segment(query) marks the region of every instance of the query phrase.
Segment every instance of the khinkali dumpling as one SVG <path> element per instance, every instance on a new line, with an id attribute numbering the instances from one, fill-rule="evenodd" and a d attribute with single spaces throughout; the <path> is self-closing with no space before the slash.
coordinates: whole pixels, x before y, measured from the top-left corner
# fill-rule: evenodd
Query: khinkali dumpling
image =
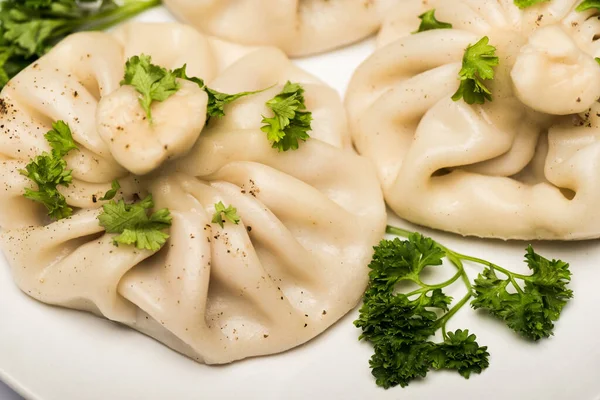
<path id="1" fill-rule="evenodd" d="M 600 237 L 600 170 L 598 164 L 600 157 L 600 67 L 594 58 L 600 56 L 600 23 L 595 8 L 584 11 L 577 10 L 580 0 L 555 0 L 520 9 L 510 0 L 407 0 L 391 15 L 381 32 L 379 49 L 355 73 L 348 92 L 346 102 L 357 149 L 376 163 L 387 203 L 398 215 L 416 223 L 462 234 L 509 239 L 582 239 Z M 481 40 L 485 35 L 495 48 L 500 63 L 495 69 L 495 78 L 485 82 L 492 92 L 492 101 L 470 105 L 463 100 L 455 101 L 451 98 L 459 86 L 459 73 L 465 49 Z M 436 29 L 413 34 L 421 26 L 419 16 L 432 8 L 438 21 L 452 24 L 452 29 Z"/>
<path id="2" fill-rule="evenodd" d="M 192 24 L 202 32 L 224 38 L 235 42 L 254 45 L 275 45 L 294 57 L 322 52 L 360 40 L 377 31 L 385 14 L 398 0 L 174 0 L 164 0 L 167 7 L 181 19 Z"/>
<path id="3" fill-rule="evenodd" d="M 221 53 L 201 36 L 194 46 L 179 46 L 191 29 L 177 25 L 133 25 L 120 29 L 116 34 L 84 33 L 70 37 L 8 84 L 0 96 L 6 111 L 0 117 L 0 171 L 4 188 L 0 195 L 0 242 L 18 286 L 27 294 L 46 303 L 92 312 L 140 331 L 203 363 L 225 363 L 248 357 L 280 352 L 305 342 L 322 332 L 357 304 L 367 284 L 367 264 L 385 228 L 386 216 L 382 193 L 370 162 L 352 151 L 344 108 L 335 91 L 293 65 L 279 49 L 263 48 L 240 56 L 239 48 L 230 47 L 232 53 Z M 144 176 L 132 175 L 122 168 L 111 146 L 100 137 L 96 119 L 133 118 L 129 105 L 138 101 L 118 87 L 125 56 L 141 52 L 151 53 L 153 59 L 171 68 L 187 62 L 189 72 L 208 78 L 212 89 L 230 93 L 268 89 L 225 106 L 226 117 L 211 119 L 187 153 Z M 30 181 L 18 173 L 32 157 L 47 149 L 43 135 L 55 119 L 68 120 L 80 149 L 68 155 L 68 167 L 73 168 L 74 184 L 62 191 L 75 212 L 70 218 L 50 222 L 43 207 L 22 196 Z M 152 194 L 156 209 L 169 208 L 172 221 L 167 241 L 159 251 L 113 244 L 116 234 L 107 234 L 97 219 L 105 202 L 99 199 L 117 178 L 122 187 L 117 198 L 128 202 Z M 263 115 L 270 115 L 265 102 L 281 92 L 287 80 L 303 84 L 306 107 L 314 119 L 309 139 L 296 150 L 278 152 L 261 129 Z M 183 102 L 163 116 L 154 108 L 156 119 L 182 128 L 207 110 L 185 111 Z M 219 202 L 236 208 L 240 224 L 214 222 L 215 206 Z M 152 133 L 128 128 L 119 140 L 143 141 Z M 97 108 L 99 100 L 119 96 L 122 107 Z M 191 87 L 183 95 L 196 96 Z"/>

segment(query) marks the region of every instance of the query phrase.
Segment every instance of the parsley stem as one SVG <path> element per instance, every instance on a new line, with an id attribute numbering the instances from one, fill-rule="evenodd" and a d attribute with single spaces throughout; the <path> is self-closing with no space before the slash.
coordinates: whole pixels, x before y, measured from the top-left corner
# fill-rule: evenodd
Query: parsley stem
<path id="1" fill-rule="evenodd" d="M 396 227 L 388 225 L 386 228 L 386 233 L 404 237 L 408 238 L 413 232 Z"/>
<path id="2" fill-rule="evenodd" d="M 464 275 L 462 271 L 458 271 L 454 276 L 446 281 L 439 284 L 433 285 L 429 285 L 421 282 L 423 286 L 420 288 L 408 293 L 406 296 L 409 297 L 414 295 L 426 293 L 432 291 L 436 289 L 442 289 L 452 284 Z"/>
<path id="3" fill-rule="evenodd" d="M 514 278 L 525 280 L 530 280 L 530 277 L 525 275 L 514 273 L 486 260 L 456 252 L 449 249 L 436 241 L 436 244 L 447 253 L 448 258 L 454 263 L 459 262 L 461 269 L 463 266 L 461 260 L 469 261 L 471 262 L 489 267 L 506 275 L 516 287 L 519 290 L 518 286 L 514 280 Z M 386 233 L 400 236 L 408 238 L 413 232 L 396 227 L 387 225 L 386 229 Z M 469 282 L 468 286 L 470 289 L 471 285 Z"/>
<path id="4" fill-rule="evenodd" d="M 472 291 L 469 291 L 460 301 L 445 314 L 441 318 L 437 320 L 435 325 L 436 329 L 440 327 L 442 328 L 442 332 L 444 336 L 444 339 L 446 339 L 445 332 L 445 327 L 448 320 L 455 314 L 469 301 L 472 296 Z"/>

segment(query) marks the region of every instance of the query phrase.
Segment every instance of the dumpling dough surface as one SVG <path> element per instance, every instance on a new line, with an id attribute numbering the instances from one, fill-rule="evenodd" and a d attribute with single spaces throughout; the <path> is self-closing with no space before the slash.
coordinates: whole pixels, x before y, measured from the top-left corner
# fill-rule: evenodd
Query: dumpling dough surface
<path id="1" fill-rule="evenodd" d="M 346 98 L 355 144 L 360 153 L 372 159 L 377 167 L 387 203 L 400 216 L 419 224 L 467 235 L 508 239 L 585 239 L 600 237 L 600 210 L 597 206 L 600 196 L 600 104 L 600 68 L 594 58 L 600 56 L 600 21 L 594 11 L 577 12 L 577 0 L 554 0 L 521 10 L 510 0 L 406 0 L 386 21 L 379 37 L 379 48 L 355 73 Z M 487 82 L 494 100 L 481 105 L 469 105 L 462 100 L 455 102 L 450 98 L 459 86 L 458 75 L 465 49 L 487 35 L 500 60 L 495 79 Z M 441 29 L 412 34 L 419 26 L 419 15 L 434 8 L 437 20 L 453 24 L 453 29 Z"/>
<path id="2" fill-rule="evenodd" d="M 0 172 L 3 188 L 0 192 L 0 243 L 17 284 L 26 294 L 47 303 L 91 312 L 146 333 L 199 362 L 222 364 L 248 357 L 280 352 L 306 342 L 323 331 L 356 305 L 365 289 L 372 248 L 384 234 L 386 216 L 382 193 L 370 162 L 352 151 L 343 105 L 335 91 L 293 65 L 278 48 L 262 48 L 237 58 L 236 52 L 219 59 L 180 54 L 175 47 L 158 47 L 144 38 L 148 25 L 126 26 L 115 35 L 88 33 L 71 37 L 9 83 L 0 96 L 7 111 L 0 115 Z M 122 73 L 122 65 L 113 64 L 107 55 L 77 58 L 75 63 L 48 68 L 49 60 L 58 62 L 66 47 L 84 43 L 98 51 L 104 42 L 123 63 L 122 38 L 127 37 L 126 54 L 152 51 L 157 62 L 178 65 L 186 61 L 194 73 L 208 78 L 213 89 L 231 93 L 271 88 L 227 105 L 225 118 L 211 120 L 185 154 L 142 178 L 123 169 L 94 123 L 99 93 L 120 95 L 125 107 L 136 101 L 120 89 L 116 77 Z M 74 185 L 60 189 L 76 213 L 70 218 L 52 222 L 47 219 L 44 207 L 23 197 L 23 191 L 33 183 L 18 173 L 30 159 L 48 148 L 43 136 L 55 119 L 63 119 L 71 125 L 80 150 L 68 156 L 68 167 L 73 169 Z M 104 201 L 99 200 L 115 178 L 123 185 L 117 198 L 131 199 L 152 193 L 157 208 L 169 208 L 173 220 L 168 241 L 158 253 L 113 243 L 113 234 L 106 234 L 97 219 Z M 280 92 L 287 79 L 304 85 L 306 104 L 313 117 L 311 137 L 295 151 L 281 152 L 273 148 L 261 128 L 261 115 L 269 115 L 265 102 Z M 241 218 L 239 225 L 211 223 L 217 202 L 236 207 Z M 178 36 L 189 29 L 176 25 L 162 25 L 164 36 Z M 177 114 L 177 122 L 165 114 L 163 123 L 183 125 L 196 116 Z M 140 141 L 153 133 L 128 129 Z M 115 109 L 101 118 L 117 118 L 123 109 Z"/>
<path id="3" fill-rule="evenodd" d="M 346 45 L 364 38 L 377 31 L 385 14 L 398 0 L 166 0 L 165 4 L 175 15 L 197 27 L 200 31 L 236 42 L 254 45 L 271 45 L 279 47 L 291 56 L 300 56 L 322 52 Z"/>

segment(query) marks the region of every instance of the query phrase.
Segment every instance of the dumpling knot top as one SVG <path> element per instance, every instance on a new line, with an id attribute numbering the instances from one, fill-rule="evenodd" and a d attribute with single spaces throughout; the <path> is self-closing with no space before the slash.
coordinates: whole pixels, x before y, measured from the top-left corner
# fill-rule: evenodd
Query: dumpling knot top
<path id="1" fill-rule="evenodd" d="M 268 45 L 277 46 L 291 56 L 302 56 L 322 52 L 346 45 L 364 38 L 376 32 L 387 12 L 399 0 L 165 0 L 166 6 L 181 19 L 190 23 L 202 32 L 236 42 L 251 45 Z"/>
<path id="2" fill-rule="evenodd" d="M 11 81 L 0 95 L 0 172 L 3 187 L 0 193 L 0 242 L 18 286 L 30 296 L 47 303 L 88 311 L 134 328 L 199 361 L 209 363 L 225 363 L 248 357 L 280 352 L 312 339 L 356 305 L 365 289 L 372 248 L 384 233 L 386 217 L 383 199 L 372 164 L 352 151 L 342 103 L 335 91 L 293 65 L 280 50 L 273 48 L 246 48 L 205 37 L 189 27 L 176 24 L 129 24 L 112 33 L 81 33 L 71 36 Z M 213 89 L 227 93 L 268 89 L 225 106 L 225 118 L 212 118 L 205 127 L 207 95 L 199 86 L 183 80 L 179 91 L 163 102 L 153 103 L 153 123 L 150 127 L 131 87 L 120 86 L 126 58 L 143 53 L 153 56 L 152 62 L 170 69 L 187 64 L 188 75 L 203 78 Z M 103 196 L 115 178 L 122 185 L 117 198 L 129 202 L 152 193 L 156 209 L 168 208 L 172 219 L 168 240 L 158 252 L 114 243 L 115 234 L 105 232 L 98 219 Z M 70 187 L 58 187 L 75 213 L 70 217 L 51 222 L 43 206 L 24 197 L 25 188 L 35 189 L 35 184 L 19 173 L 32 158 L 49 149 L 44 134 L 57 119 L 69 124 L 79 150 L 71 151 L 65 159 L 74 179 Z M 311 137 L 296 150 L 281 152 L 274 148 L 261 128 L 262 115 L 270 115 L 265 103 L 278 94 L 288 80 L 303 85 L 306 105 L 313 118 Z M 214 223 L 215 204 L 221 202 L 236 208 L 240 223 Z"/>
<path id="3" fill-rule="evenodd" d="M 600 199 L 600 105 L 600 67 L 595 59 L 600 53 L 598 38 L 600 26 L 595 9 L 580 11 L 578 0 L 554 0 L 520 10 L 512 0 L 409 0 L 403 2 L 384 25 L 379 37 L 379 48 L 357 71 L 351 83 L 346 100 L 357 149 L 376 163 L 388 204 L 398 215 L 419 224 L 467 235 L 508 239 L 582 239 L 600 237 L 600 211 L 596 205 Z M 485 82 L 492 94 L 492 101 L 470 105 L 463 100 L 453 101 L 452 96 L 460 85 L 459 74 L 465 49 L 486 36 L 495 48 L 500 63 L 495 69 L 495 78 Z M 438 21 L 451 24 L 452 29 L 437 29 L 416 33 L 420 24 L 419 16 L 432 8 Z"/>

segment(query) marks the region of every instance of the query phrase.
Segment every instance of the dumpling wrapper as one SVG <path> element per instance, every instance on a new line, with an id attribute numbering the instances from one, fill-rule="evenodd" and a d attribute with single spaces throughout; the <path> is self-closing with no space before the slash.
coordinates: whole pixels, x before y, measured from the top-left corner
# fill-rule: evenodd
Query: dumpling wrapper
<path id="1" fill-rule="evenodd" d="M 374 33 L 378 30 L 387 11 L 397 4 L 397 0 L 250 0 L 166 0 L 165 4 L 178 18 L 191 24 L 204 33 L 217 36 L 234 42 L 252 45 L 265 45 L 276 46 L 291 56 L 303 56 L 323 52 L 358 41 Z"/>
<path id="2" fill-rule="evenodd" d="M 129 174 L 112 155 L 111 149 L 94 130 L 95 114 L 87 108 L 78 114 L 40 102 L 36 108 L 13 93 L 21 91 L 40 97 L 45 93 L 33 84 L 34 76 L 52 75 L 56 85 L 72 84 L 90 104 L 64 100 L 81 107 L 96 107 L 95 87 L 119 91 L 117 79 L 101 79 L 112 76 L 109 70 L 72 80 L 68 73 L 46 69 L 33 75 L 29 69 L 16 77 L 0 96 L 14 108 L 0 119 L 12 129 L 0 131 L 0 169 L 6 189 L 0 192 L 0 243 L 18 286 L 27 294 L 45 303 L 88 311 L 139 330 L 199 362 L 222 364 L 249 357 L 280 352 L 309 341 L 357 305 L 367 284 L 372 247 L 382 238 L 386 222 L 385 205 L 373 166 L 352 150 L 343 104 L 335 91 L 293 65 L 279 49 L 265 48 L 250 52 L 238 59 L 206 64 L 220 73 L 216 77 L 197 60 L 195 73 L 208 78 L 214 89 L 231 93 L 275 86 L 258 94 L 242 98 L 226 107 L 226 118 L 212 118 L 187 153 L 143 177 Z M 53 119 L 80 120 L 73 133 L 82 151 L 74 153 L 74 159 L 82 158 L 81 166 L 70 159 L 69 167 L 74 169 L 75 183 L 64 190 L 68 204 L 79 208 L 71 218 L 53 222 L 47 220 L 44 207 L 23 197 L 24 188 L 32 184 L 17 172 L 35 155 L 47 148 L 43 136 Z M 106 234 L 97 219 L 102 196 L 116 177 L 123 187 L 116 199 L 153 196 L 156 208 L 169 208 L 173 219 L 167 244 L 158 252 L 113 244 L 114 234 Z M 282 90 L 287 79 L 303 84 L 307 106 L 314 116 L 312 136 L 295 151 L 278 152 L 260 129 L 262 116 L 270 113 L 264 103 Z M 226 222 L 223 228 L 211 221 L 218 201 L 236 207 L 242 221 L 237 225 Z M 89 38 L 119 48 L 110 34 L 82 34 L 66 39 L 66 44 Z M 177 59 L 154 48 L 154 59 L 165 64 L 171 58 L 175 64 L 194 60 Z M 147 43 L 135 32 L 145 32 L 145 24 L 130 30 L 127 43 Z M 54 59 L 64 43 L 40 60 Z M 173 29 L 181 34 L 190 29 L 168 24 Z M 97 162 L 102 168 L 83 168 Z M 135 51 L 150 51 L 138 44 Z"/>
<path id="3" fill-rule="evenodd" d="M 556 0 L 520 10 L 512 0 L 409 0 L 400 5 L 384 25 L 379 39 L 380 47 L 354 74 L 346 99 L 354 141 L 359 152 L 371 158 L 376 165 L 388 205 L 400 216 L 416 223 L 465 235 L 511 239 L 584 239 L 600 237 L 600 212 L 596 206 L 600 196 L 600 178 L 597 167 L 600 145 L 599 105 L 600 89 L 600 69 L 594 58 L 600 55 L 599 45 L 595 39 L 600 32 L 600 24 L 594 12 L 576 12 L 577 0 Z M 481 105 L 468 105 L 463 100 L 455 102 L 450 98 L 459 86 L 458 74 L 465 48 L 484 37 L 488 36 L 500 60 L 495 79 L 487 82 L 494 100 Z M 434 30 L 415 34 L 420 22 L 418 15 L 434 8 L 437 20 L 453 24 L 453 29 Z"/>

